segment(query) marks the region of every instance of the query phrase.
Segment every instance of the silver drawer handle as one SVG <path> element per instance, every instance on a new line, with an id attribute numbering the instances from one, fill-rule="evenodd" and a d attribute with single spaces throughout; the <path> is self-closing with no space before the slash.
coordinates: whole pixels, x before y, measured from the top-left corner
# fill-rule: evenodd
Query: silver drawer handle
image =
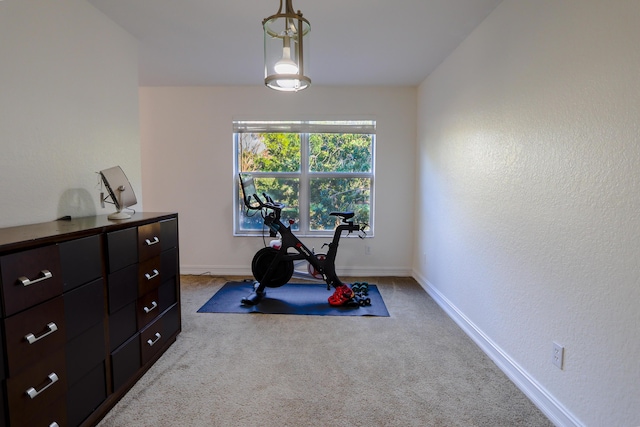
<path id="1" fill-rule="evenodd" d="M 152 272 L 152 274 L 146 273 L 145 274 L 146 279 L 149 280 L 150 280 L 158 276 L 159 275 L 159 271 L 157 269 L 153 269 Z"/>
<path id="2" fill-rule="evenodd" d="M 155 237 L 154 235 L 153 240 L 147 239 L 145 239 L 145 243 L 149 246 L 159 243 L 159 239 L 156 235 Z"/>
<path id="3" fill-rule="evenodd" d="M 30 388 L 26 390 L 26 394 L 32 399 L 33 399 L 48 388 L 58 381 L 58 377 L 56 373 L 52 373 L 48 375 L 48 378 L 50 382 L 40 390 L 38 392 L 35 388 L 31 387 Z"/>
<path id="4" fill-rule="evenodd" d="M 156 308 L 158 307 L 158 305 L 156 301 L 152 301 L 151 308 L 146 307 L 143 307 L 144 312 L 148 314 L 150 312 Z"/>
<path id="5" fill-rule="evenodd" d="M 24 276 L 19 277 L 17 281 L 21 282 L 24 287 L 49 279 L 53 277 L 53 274 L 48 270 L 42 270 L 40 273 L 41 277 L 37 278 L 38 279 L 31 280 L 28 278 Z"/>
<path id="6" fill-rule="evenodd" d="M 151 339 L 147 340 L 147 344 L 151 347 L 152 346 L 156 343 L 161 339 L 161 335 L 158 331 L 155 335 L 156 339 L 154 340 Z"/>
<path id="7" fill-rule="evenodd" d="M 29 344 L 32 344 L 58 330 L 58 328 L 56 324 L 52 322 L 47 325 L 47 326 L 49 330 L 43 334 L 37 337 L 32 333 L 25 335 L 25 339 L 27 340 Z"/>

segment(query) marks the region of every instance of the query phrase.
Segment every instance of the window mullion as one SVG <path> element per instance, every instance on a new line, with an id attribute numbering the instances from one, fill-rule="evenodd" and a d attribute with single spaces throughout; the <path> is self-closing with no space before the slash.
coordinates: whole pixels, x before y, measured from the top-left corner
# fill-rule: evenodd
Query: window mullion
<path id="1" fill-rule="evenodd" d="M 300 136 L 301 149 L 300 182 L 299 188 L 300 193 L 299 208 L 300 213 L 299 226 L 300 231 L 305 234 L 309 232 L 310 199 L 309 194 L 309 133 L 302 133 Z"/>

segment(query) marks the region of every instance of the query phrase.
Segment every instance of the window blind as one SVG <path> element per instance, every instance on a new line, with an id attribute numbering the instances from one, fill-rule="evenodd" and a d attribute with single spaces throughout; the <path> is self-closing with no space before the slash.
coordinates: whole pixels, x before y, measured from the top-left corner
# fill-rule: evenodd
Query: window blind
<path id="1" fill-rule="evenodd" d="M 233 121 L 233 133 L 334 133 L 357 134 L 376 134 L 376 122 L 373 120 L 363 120 L 359 121 Z"/>

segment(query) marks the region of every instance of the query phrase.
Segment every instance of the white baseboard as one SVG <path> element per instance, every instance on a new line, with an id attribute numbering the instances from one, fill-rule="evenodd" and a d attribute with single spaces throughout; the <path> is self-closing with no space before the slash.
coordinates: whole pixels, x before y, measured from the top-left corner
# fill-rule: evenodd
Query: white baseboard
<path id="1" fill-rule="evenodd" d="M 250 266 L 246 265 L 239 266 L 193 265 L 180 265 L 180 273 L 183 274 L 223 276 L 243 276 L 252 277 Z M 340 268 L 337 272 L 340 277 L 366 277 L 379 276 L 388 277 L 392 276 L 399 277 L 412 277 L 412 272 L 410 268 L 398 268 L 380 267 L 376 268 L 368 267 L 351 267 L 347 268 Z"/>
<path id="2" fill-rule="evenodd" d="M 495 343 L 427 280 L 414 270 L 413 277 L 448 315 L 482 350 L 539 409 L 558 427 L 585 427 L 582 423 L 574 416 L 543 387 L 523 369 L 505 352 Z"/>
<path id="3" fill-rule="evenodd" d="M 246 266 L 225 266 L 203 265 L 180 265 L 180 274 L 185 275 L 201 275 L 224 276 L 251 276 L 250 268 Z"/>

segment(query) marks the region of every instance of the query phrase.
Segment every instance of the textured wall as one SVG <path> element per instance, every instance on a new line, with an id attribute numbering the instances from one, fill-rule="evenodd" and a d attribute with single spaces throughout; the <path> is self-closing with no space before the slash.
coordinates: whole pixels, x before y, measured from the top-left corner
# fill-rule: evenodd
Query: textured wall
<path id="1" fill-rule="evenodd" d="M 141 201 L 141 177 L 138 108 L 136 43 L 131 37 L 84 0 L 37 1 L 33 0 L 0 0 L 0 198 L 0 227 L 53 220 L 63 215 L 84 216 L 113 211 L 99 208 L 98 170 L 120 164 L 125 170 Z"/>
<path id="2" fill-rule="evenodd" d="M 640 1 L 505 0 L 465 42 L 421 85 L 419 93 L 419 213 L 415 263 L 416 274 L 444 297 L 576 420 L 590 426 L 640 426 L 640 244 L 640 58 Z M 565 370 L 559 370 L 550 363 L 553 340 L 566 346 Z"/>
<path id="3" fill-rule="evenodd" d="M 333 88 L 313 87 L 296 94 L 277 92 L 258 85 L 257 87 L 241 87 L 140 88 L 142 153 L 144 177 L 145 205 L 150 210 L 176 210 L 180 212 L 181 264 L 186 272 L 210 271 L 217 274 L 250 274 L 250 261 L 255 251 L 263 245 L 261 237 L 232 237 L 233 152 L 232 119 L 307 119 L 368 117 L 377 119 L 375 219 L 376 223 L 375 237 L 371 239 L 345 239 L 341 241 L 338 263 L 342 274 L 360 274 L 364 271 L 387 275 L 408 275 L 411 270 L 413 233 L 410 226 L 413 220 L 416 88 Z M 303 239 L 318 250 L 330 238 Z M 369 256 L 365 254 L 365 246 L 372 248 Z"/>

